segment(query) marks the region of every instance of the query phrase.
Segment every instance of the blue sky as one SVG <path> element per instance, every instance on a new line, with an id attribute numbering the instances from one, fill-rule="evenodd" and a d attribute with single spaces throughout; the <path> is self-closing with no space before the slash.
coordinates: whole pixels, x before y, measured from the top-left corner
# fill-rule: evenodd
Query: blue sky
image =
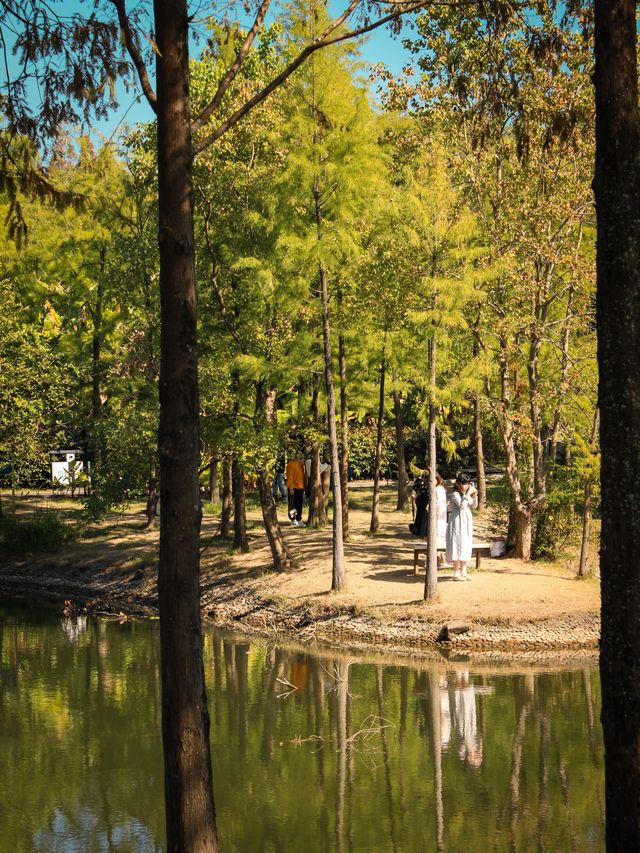
<path id="1" fill-rule="evenodd" d="M 410 33 L 409 27 L 405 25 L 401 35 L 394 37 L 386 27 L 380 27 L 365 38 L 359 40 L 362 59 L 367 64 L 372 65 L 383 62 L 395 73 L 399 73 L 410 58 L 410 53 L 402 46 L 402 38 Z M 107 137 L 114 133 L 122 123 L 126 123 L 131 126 L 138 122 L 151 120 L 153 114 L 143 96 L 137 99 L 132 92 L 126 93 L 121 86 L 118 94 L 119 108 L 114 111 L 110 119 L 97 126 L 98 130 Z"/>
<path id="2" fill-rule="evenodd" d="M 133 90 L 127 91 L 121 83 L 116 90 L 118 108 L 113 110 L 107 120 L 93 124 L 92 131 L 98 136 L 107 139 L 118 132 L 124 124 L 132 126 L 139 122 L 151 120 L 152 112 L 144 98 L 136 95 Z M 393 37 L 387 27 L 381 27 L 359 42 L 363 61 L 369 65 L 384 62 L 394 72 L 398 73 L 409 58 L 409 53 L 403 48 L 401 37 Z M 93 4 L 80 0 L 50 0 L 51 7 L 60 14 L 70 16 L 76 13 L 87 14 L 88 8 Z M 343 9 L 343 0 L 328 0 L 333 13 L 337 13 Z M 10 46 L 13 37 L 0 20 L 5 39 Z M 15 73 L 15 59 L 9 56 L 9 73 Z M 274 0 L 271 14 L 276 14 L 278 9 L 278 0 Z M 409 27 L 404 25 L 403 36 L 410 32 Z M 34 100 L 39 97 L 34 84 L 33 91 Z M 4 88 L 2 84 L 3 73 L 0 71 L 0 89 Z M 197 55 L 197 46 L 193 47 L 192 54 Z M 150 12 L 150 3 L 146 6 Z M 151 75 L 154 68 L 149 68 Z M 373 83 L 372 90 L 377 87 Z M 200 6 L 202 11 L 206 6 Z"/>

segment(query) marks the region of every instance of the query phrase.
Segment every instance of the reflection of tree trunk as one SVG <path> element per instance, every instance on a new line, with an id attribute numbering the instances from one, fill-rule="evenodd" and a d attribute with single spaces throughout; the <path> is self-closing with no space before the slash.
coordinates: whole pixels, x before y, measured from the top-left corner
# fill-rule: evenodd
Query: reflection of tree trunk
<path id="1" fill-rule="evenodd" d="M 398 487 L 396 511 L 402 511 L 406 505 L 407 497 L 408 475 L 407 474 L 405 456 L 404 423 L 402 411 L 402 404 L 401 395 L 398 390 L 393 391 L 396 446 L 396 457 L 398 473 Z"/>
<path id="2" fill-rule="evenodd" d="M 241 772 L 244 770 L 246 753 L 247 735 L 249 723 L 248 716 L 248 656 L 250 647 L 248 643 L 236 643 L 234 651 L 235 667 L 237 682 L 238 704 L 238 721 L 239 729 L 238 750 L 240 758 Z"/>
<path id="3" fill-rule="evenodd" d="M 281 677 L 283 664 L 283 654 L 279 646 L 275 651 L 274 659 L 270 674 L 268 683 L 265 694 L 265 704 L 263 718 L 263 728 L 261 748 L 261 759 L 266 765 L 270 764 L 273 752 L 273 748 L 277 701 L 276 690 L 277 679 Z"/>
<path id="4" fill-rule="evenodd" d="M 407 666 L 401 668 L 400 679 L 400 713 L 399 736 L 400 742 L 404 741 L 406 734 L 408 698 L 409 671 Z"/>
<path id="5" fill-rule="evenodd" d="M 230 454 L 225 457 L 223 465 L 223 484 L 222 505 L 220 527 L 220 536 L 224 539 L 229 536 L 231 524 L 231 512 L 233 496 L 233 456 Z"/>
<path id="6" fill-rule="evenodd" d="M 226 680 L 226 694 L 229 717 L 232 721 L 237 719 L 236 706 L 237 693 L 236 686 L 236 678 L 234 658 L 234 646 L 231 640 L 224 638 L 223 643 Z"/>
<path id="7" fill-rule="evenodd" d="M 237 459 L 234 459 L 232 476 L 233 482 L 234 519 L 233 524 L 234 530 L 233 547 L 247 553 L 249 549 L 246 527 L 245 491 L 244 476 L 244 471 Z"/>
<path id="8" fill-rule="evenodd" d="M 381 727 L 381 736 L 385 774 L 387 803 L 392 847 L 395 852 L 397 848 L 397 841 L 393 801 L 393 797 L 388 742 L 386 725 L 383 682 L 383 670 L 381 666 L 376 666 L 376 680 L 378 700 L 378 710 L 379 720 Z"/>
<path id="9" fill-rule="evenodd" d="M 436 813 L 436 850 L 443 851 L 444 825 L 442 766 L 442 749 L 440 707 L 440 690 L 438 672 L 431 670 L 429 674 L 429 679 L 431 699 L 431 724 L 434 755 L 434 782 Z"/>
<path id="10" fill-rule="evenodd" d="M 512 748 L 512 758 L 510 778 L 511 812 L 510 839 L 510 847 L 513 851 L 518 848 L 516 833 L 519 813 L 520 789 L 520 783 L 523 745 L 526 728 L 526 722 L 530 707 L 527 703 L 521 710 L 515 732 Z"/>
<path id="11" fill-rule="evenodd" d="M 370 528 L 370 532 L 375 534 L 379 529 L 380 476 L 382 450 L 385 383 L 385 352 L 383 348 L 380 370 L 379 403 L 375 457 L 374 466 L 372 510 Z"/>
<path id="12" fill-rule="evenodd" d="M 214 674 L 214 683 L 216 695 L 221 695 L 222 691 L 222 639 L 220 635 L 217 631 L 213 631 L 213 652 Z M 216 703 L 216 708 L 218 707 L 218 703 Z"/>
<path id="13" fill-rule="evenodd" d="M 540 760 L 539 764 L 538 803 L 537 837 L 543 849 L 546 845 L 545 840 L 547 829 L 547 817 L 551 812 L 548 763 L 549 759 L 550 724 L 546 715 L 542 713 L 539 717 L 539 738 Z"/>
<path id="14" fill-rule="evenodd" d="M 349 662 L 342 660 L 337 668 L 337 675 L 338 681 L 336 689 L 337 713 L 337 794 L 336 817 L 336 839 L 338 853 L 344 853 L 344 826 L 345 796 L 347 765 L 347 711 L 349 688 Z"/>
<path id="15" fill-rule="evenodd" d="M 318 784 L 321 789 L 324 785 L 325 780 L 324 769 L 324 750 L 322 746 L 324 737 L 324 690 L 322 673 L 318 659 L 314 657 L 310 661 L 313 688 L 315 724 L 314 729 L 315 736 L 318 740 L 319 747 L 316 751 L 317 762 L 318 766 Z"/>

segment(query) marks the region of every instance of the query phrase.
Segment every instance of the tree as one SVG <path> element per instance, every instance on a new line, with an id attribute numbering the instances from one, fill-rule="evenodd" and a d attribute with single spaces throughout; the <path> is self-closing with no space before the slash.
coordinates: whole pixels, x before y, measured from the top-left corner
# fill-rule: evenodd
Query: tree
<path id="1" fill-rule="evenodd" d="M 602 690 L 602 719 L 605 752 L 606 840 L 609 852 L 636 849 L 640 844 L 640 767 L 637 760 L 640 749 L 640 637 L 637 627 L 640 616 L 640 571 L 637 557 L 640 546 L 640 519 L 635 509 L 640 503 L 640 457 L 640 379 L 636 358 L 630 358 L 624 343 L 636 340 L 640 321 L 640 177 L 638 166 L 640 151 L 640 118 L 638 100 L 636 5 L 628 0 L 598 0 L 595 5 L 596 154 L 594 187 L 598 230 L 597 253 L 597 317 L 601 462 L 601 593 L 602 597 L 600 663 Z"/>
<path id="2" fill-rule="evenodd" d="M 314 53 L 334 42 L 359 36 L 422 4 L 401 6 L 379 13 L 374 4 L 362 11 L 362 21 L 350 30 L 342 26 L 359 10 L 360 0 L 354 0 L 298 51 L 283 71 L 252 94 L 231 115 L 221 118 L 219 111 L 264 22 L 271 0 L 260 3 L 252 27 L 209 104 L 192 120 L 189 98 L 189 14 L 187 0 L 154 0 L 154 47 L 156 62 L 156 92 L 152 87 L 135 27 L 142 22 L 138 15 L 128 16 L 124 0 L 111 0 L 118 18 L 104 20 L 97 14 L 60 18 L 48 5 L 19 0 L 2 6 L 17 35 L 16 46 L 21 62 L 18 80 L 6 80 L 8 99 L 7 119 L 12 129 L 39 139 L 51 137 L 61 121 L 76 119 L 78 103 L 86 112 L 104 110 L 104 91 L 133 66 L 142 90 L 157 118 L 158 187 L 161 325 L 160 408 L 158 439 L 162 507 L 160 534 L 159 591 L 162 660 L 163 734 L 168 849 L 186 851 L 218 850 L 212 790 L 208 716 L 205 696 L 199 597 L 199 537 L 201 514 L 199 491 L 199 412 L 192 174 L 194 151 L 204 150 L 272 92 Z M 25 101 L 25 85 L 29 70 L 39 75 L 49 63 L 44 109 L 35 117 Z M 131 66 L 121 54 L 125 45 Z M 3 47 L 8 48 L 3 28 Z"/>

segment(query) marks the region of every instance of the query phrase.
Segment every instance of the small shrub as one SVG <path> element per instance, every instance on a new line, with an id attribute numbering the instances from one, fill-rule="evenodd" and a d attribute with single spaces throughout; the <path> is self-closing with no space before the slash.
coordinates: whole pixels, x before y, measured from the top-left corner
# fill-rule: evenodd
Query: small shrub
<path id="1" fill-rule="evenodd" d="M 53 551 L 59 550 L 65 543 L 78 537 L 78 529 L 76 525 L 64 521 L 59 512 L 36 510 L 31 518 L 23 519 L 12 517 L 0 518 L 0 551 L 7 553 L 16 554 Z"/>

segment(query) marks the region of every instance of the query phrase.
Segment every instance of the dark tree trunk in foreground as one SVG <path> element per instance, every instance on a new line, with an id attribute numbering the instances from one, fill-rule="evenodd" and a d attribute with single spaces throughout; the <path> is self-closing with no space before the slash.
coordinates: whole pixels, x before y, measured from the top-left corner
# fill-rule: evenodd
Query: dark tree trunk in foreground
<path id="1" fill-rule="evenodd" d="M 385 383 L 385 354 L 383 348 L 380 370 L 379 403 L 376 446 L 374 466 L 373 491 L 372 510 L 370 526 L 370 532 L 375 534 L 379 529 L 380 478 L 383 432 L 384 405 Z"/>
<path id="2" fill-rule="evenodd" d="M 434 329 L 429 344 L 429 415 L 427 456 L 429 487 L 428 542 L 424 596 L 424 601 L 430 601 L 437 596 L 437 528 L 436 497 L 436 415 L 435 398 L 436 376 L 436 335 Z"/>
<path id="3" fill-rule="evenodd" d="M 394 390 L 393 394 L 394 400 L 395 431 L 396 439 L 396 448 L 398 475 L 398 489 L 396 510 L 400 511 L 404 509 L 407 501 L 407 493 L 408 479 L 405 458 L 404 423 L 402 411 L 402 403 L 400 391 Z"/>
<path id="4" fill-rule="evenodd" d="M 157 123 L 161 328 L 160 416 L 159 439 L 161 510 L 158 589 L 159 593 L 162 689 L 162 725 L 167 843 L 167 853 L 211 853 L 218 850 L 212 783 L 209 732 L 202 651 L 199 576 L 199 538 L 200 528 L 198 395 L 195 274 L 193 233 L 192 158 L 188 86 L 188 18 L 185 0 L 154 0 L 158 52 L 156 69 L 158 100 Z"/>
<path id="5" fill-rule="evenodd" d="M 602 503 L 601 554 L 601 628 L 600 665 L 602 688 L 602 717 L 605 751 L 606 838 L 608 852 L 640 850 L 640 630 L 640 513 L 640 373 L 635 352 L 640 326 L 640 231 L 639 126 L 636 51 L 636 4 L 630 0 L 595 0 L 596 167 L 594 185 L 597 219 L 597 313 Z"/>

